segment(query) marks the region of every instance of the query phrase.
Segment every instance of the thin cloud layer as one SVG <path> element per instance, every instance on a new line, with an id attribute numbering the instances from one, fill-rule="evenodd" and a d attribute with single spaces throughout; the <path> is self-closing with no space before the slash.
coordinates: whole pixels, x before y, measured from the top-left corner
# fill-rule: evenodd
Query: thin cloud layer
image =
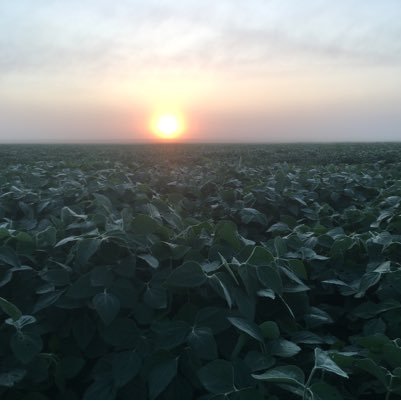
<path id="1" fill-rule="evenodd" d="M 63 118 L 51 111 L 55 104 L 67 115 L 77 115 L 74 131 L 86 131 L 86 140 L 100 140 L 103 123 L 84 124 L 82 115 L 89 107 L 109 116 L 109 132 L 114 130 L 116 140 L 143 140 L 145 120 L 153 108 L 171 104 L 192 116 L 205 131 L 192 136 L 205 141 L 213 139 L 218 125 L 221 137 L 241 141 L 241 132 L 231 135 L 230 119 L 246 123 L 254 140 L 267 141 L 276 139 L 267 128 L 275 124 L 287 125 L 288 116 L 302 124 L 305 108 L 321 110 L 344 124 L 337 124 L 342 130 L 349 120 L 345 110 L 355 110 L 352 126 L 362 132 L 366 126 L 363 119 L 378 102 L 381 110 L 388 108 L 395 116 L 394 103 L 400 100 L 401 74 L 401 7 L 398 1 L 351 0 L 334 2 L 311 0 L 301 2 L 293 0 L 217 1 L 188 0 L 184 2 L 144 0 L 121 1 L 99 0 L 77 1 L 22 0 L 2 2 L 0 17 L 0 118 L 7 129 L 0 132 L 0 141 L 15 139 L 45 140 L 37 123 L 24 124 L 17 116 L 36 111 L 58 140 L 69 140 L 64 135 Z M 306 125 L 286 129 L 284 140 L 312 140 L 328 140 L 317 112 L 315 128 L 305 135 Z M 397 118 L 390 118 L 391 124 L 385 139 L 401 139 Z M 370 133 L 365 139 L 380 139 L 380 135 Z M 333 110 L 343 104 L 343 114 Z"/>

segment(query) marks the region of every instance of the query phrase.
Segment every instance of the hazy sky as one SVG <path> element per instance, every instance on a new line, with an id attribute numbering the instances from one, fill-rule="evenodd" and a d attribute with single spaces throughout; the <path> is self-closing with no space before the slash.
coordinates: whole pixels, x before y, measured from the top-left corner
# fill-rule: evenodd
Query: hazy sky
<path id="1" fill-rule="evenodd" d="M 395 0 L 135 0 L 0 0 L 0 142 L 144 141 L 153 139 L 148 131 L 149 117 L 157 111 L 179 111 L 186 117 L 188 130 L 182 139 L 190 141 L 282 141 L 401 140 L 401 0 Z"/>

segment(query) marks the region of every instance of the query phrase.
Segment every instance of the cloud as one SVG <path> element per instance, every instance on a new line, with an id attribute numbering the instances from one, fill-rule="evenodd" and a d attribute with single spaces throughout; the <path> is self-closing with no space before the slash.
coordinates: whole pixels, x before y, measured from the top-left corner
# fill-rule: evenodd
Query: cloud
<path id="1" fill-rule="evenodd" d="M 303 2 L 301 7 L 292 1 L 256 1 L 249 5 L 233 0 L 229 2 L 189 1 L 180 6 L 171 1 L 123 1 L 113 4 L 109 1 L 67 2 L 51 2 L 42 0 L 34 3 L 21 0 L 16 7 L 10 2 L 6 7 L 10 10 L 3 17 L 0 62 L 0 71 L 4 74 L 33 74 L 56 73 L 92 75 L 94 71 L 115 72 L 125 68 L 130 68 L 140 75 L 149 70 L 176 69 L 226 68 L 230 71 L 261 70 L 267 66 L 284 71 L 309 68 L 314 65 L 329 64 L 346 64 L 351 67 L 401 63 L 401 45 L 398 39 L 401 35 L 401 29 L 390 7 L 378 7 L 370 1 L 364 2 L 364 8 L 356 1 L 333 3 L 314 1 Z M 375 18 L 365 19 L 376 11 Z"/>
<path id="2" fill-rule="evenodd" d="M 120 121 L 128 121 L 129 117 L 119 115 L 118 108 L 137 110 L 162 99 L 167 104 L 170 98 L 199 111 L 210 124 L 208 129 L 218 128 L 222 137 L 233 131 L 244 132 L 248 126 L 255 138 L 264 138 L 266 126 L 290 133 L 298 124 L 288 125 L 286 115 L 272 116 L 269 112 L 278 108 L 303 126 L 303 138 L 310 138 L 308 132 L 328 131 L 319 117 L 321 109 L 330 110 L 335 103 L 356 104 L 362 109 L 376 98 L 381 99 L 386 108 L 400 99 L 401 35 L 401 8 L 398 0 L 348 0 L 333 2 L 325 0 L 253 0 L 186 0 L 182 2 L 171 0 L 71 0 L 67 1 L 37 0 L 20 0 L 16 2 L 3 2 L 0 17 L 0 118 L 7 122 L 8 132 L 18 132 L 26 137 L 59 131 L 66 137 L 70 111 L 75 116 L 73 130 L 79 139 L 81 131 L 91 132 L 92 137 L 105 137 L 112 129 L 123 130 Z M 365 115 L 354 110 L 353 123 L 344 110 L 336 116 L 325 115 L 342 132 L 357 126 L 368 132 Z M 66 113 L 38 112 L 42 118 L 36 119 L 21 111 L 35 110 L 33 104 L 58 104 Z M 401 122 L 392 116 L 386 126 L 384 116 L 376 116 L 370 127 L 401 127 Z M 314 111 L 308 119 L 303 118 L 301 111 L 308 108 Z M 15 104 L 17 113 L 8 114 L 6 107 Z M 89 105 L 97 110 L 93 115 L 88 109 Z M 344 122 L 341 129 L 336 120 Z M 30 130 L 36 134 L 22 134 Z"/>

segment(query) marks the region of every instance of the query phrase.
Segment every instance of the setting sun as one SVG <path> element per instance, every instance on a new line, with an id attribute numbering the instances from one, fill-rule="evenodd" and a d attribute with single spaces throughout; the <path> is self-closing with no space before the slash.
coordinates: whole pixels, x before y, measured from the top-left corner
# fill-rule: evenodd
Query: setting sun
<path id="1" fill-rule="evenodd" d="M 179 138 L 182 134 L 184 130 L 184 122 L 182 117 L 177 114 L 169 113 L 164 114 L 159 114 L 155 116 L 152 120 L 151 127 L 152 131 L 158 138 L 166 140 L 171 140 Z"/>

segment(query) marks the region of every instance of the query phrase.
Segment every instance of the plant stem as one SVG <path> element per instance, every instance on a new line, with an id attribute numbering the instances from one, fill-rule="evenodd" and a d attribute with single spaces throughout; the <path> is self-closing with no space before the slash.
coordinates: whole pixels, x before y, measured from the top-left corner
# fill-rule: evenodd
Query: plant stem
<path id="1" fill-rule="evenodd" d="M 263 342 L 262 347 L 263 352 L 261 353 L 266 354 L 267 354 L 267 350 L 265 342 L 264 344 Z"/>
<path id="2" fill-rule="evenodd" d="M 244 338 L 245 337 L 241 334 L 238 338 L 237 342 L 234 349 L 233 350 L 231 355 L 231 359 L 235 359 L 237 357 L 245 343 Z"/>
<path id="3" fill-rule="evenodd" d="M 394 376 L 391 374 L 389 385 L 388 385 L 385 399 L 388 400 L 389 400 L 390 394 L 392 389 L 392 385 L 393 379 Z"/>
<path id="4" fill-rule="evenodd" d="M 309 376 L 304 388 L 303 396 L 303 400 L 307 399 L 306 398 L 307 391 L 311 382 L 313 376 L 316 371 L 316 367 L 314 366 Z"/>

